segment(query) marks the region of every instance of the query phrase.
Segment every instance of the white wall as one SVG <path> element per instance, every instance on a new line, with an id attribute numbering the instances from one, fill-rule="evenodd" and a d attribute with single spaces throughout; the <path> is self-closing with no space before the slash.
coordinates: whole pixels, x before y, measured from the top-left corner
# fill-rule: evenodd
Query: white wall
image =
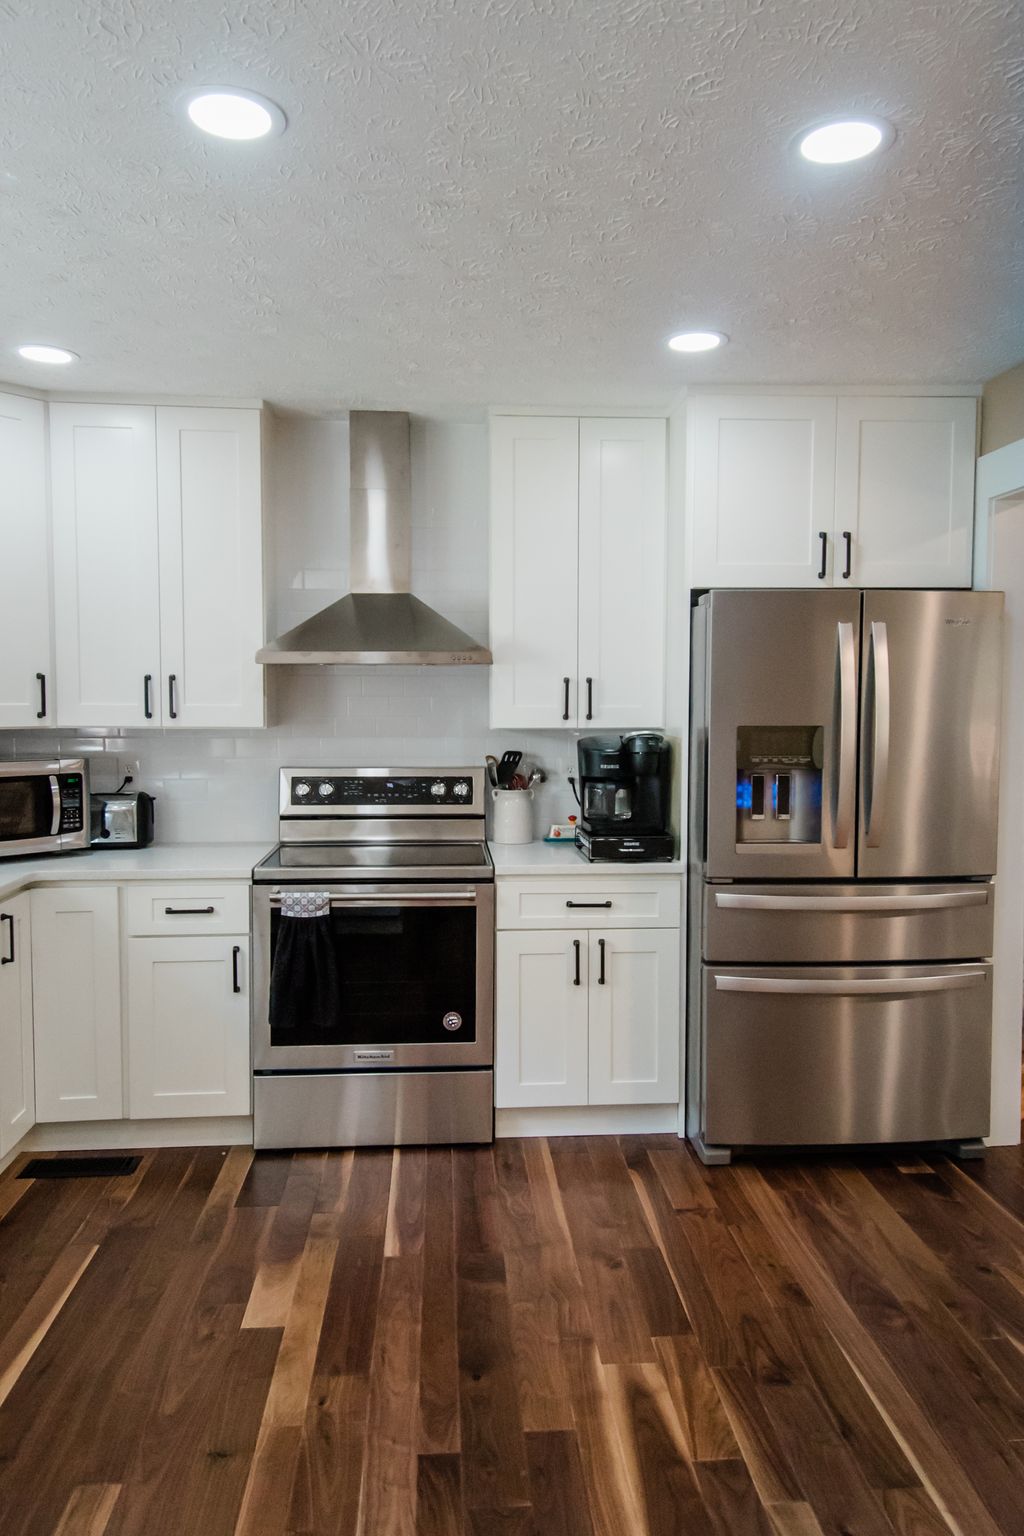
<path id="1" fill-rule="evenodd" d="M 575 736 L 563 732 L 497 733 L 488 728 L 488 668 L 384 667 L 268 668 L 268 729 L 239 732 L 185 731 L 0 732 L 0 757 L 91 754 L 93 788 L 112 789 L 125 765 L 138 772 L 135 785 L 157 795 L 157 835 L 160 842 L 276 839 L 277 770 L 281 765 L 456 765 L 481 763 L 485 753 L 520 747 L 551 776 L 535 804 L 537 832 L 576 808 L 564 776 L 575 761 Z M 267 506 L 268 630 L 273 635 L 301 621 L 346 592 L 348 563 L 347 420 L 280 418 L 271 423 L 265 491 Z M 416 594 L 476 637 L 486 641 L 488 622 L 488 437 L 486 423 L 413 419 L 413 583 Z"/>

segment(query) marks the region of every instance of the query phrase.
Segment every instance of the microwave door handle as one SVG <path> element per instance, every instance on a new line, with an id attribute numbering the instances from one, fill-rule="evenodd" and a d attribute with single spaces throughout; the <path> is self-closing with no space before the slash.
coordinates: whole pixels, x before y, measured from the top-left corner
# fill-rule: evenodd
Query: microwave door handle
<path id="1" fill-rule="evenodd" d="M 856 761 L 856 660 L 853 624 L 840 621 L 837 625 L 835 674 L 837 739 L 834 745 L 835 779 L 835 795 L 833 815 L 833 848 L 845 849 L 849 846 L 854 816 Z"/>
<path id="2" fill-rule="evenodd" d="M 61 810 L 61 797 L 59 781 L 57 775 L 49 775 L 52 803 L 52 823 L 50 831 L 50 836 L 55 836 L 60 832 Z"/>
<path id="3" fill-rule="evenodd" d="M 890 676 L 887 628 L 885 622 L 873 621 L 870 626 L 868 672 L 872 735 L 866 805 L 865 844 L 869 847 L 880 847 L 883 835 L 886 810 L 890 739 Z"/>
<path id="4" fill-rule="evenodd" d="M 828 978 L 815 979 L 748 976 L 716 974 L 715 989 L 723 992 L 790 995 L 841 996 L 879 995 L 892 996 L 904 994 L 937 993 L 970 989 L 980 985 L 987 979 L 987 973 L 981 970 L 916 977 L 873 977 L 844 980 Z"/>

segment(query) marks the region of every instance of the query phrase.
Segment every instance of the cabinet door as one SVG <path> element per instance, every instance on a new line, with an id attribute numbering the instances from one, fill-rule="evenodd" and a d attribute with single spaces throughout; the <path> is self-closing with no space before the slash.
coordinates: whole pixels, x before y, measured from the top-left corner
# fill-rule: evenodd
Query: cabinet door
<path id="1" fill-rule="evenodd" d="M 264 640 L 260 452 L 260 414 L 257 410 L 158 407 L 157 420 L 162 696 L 165 725 L 183 727 L 264 726 L 264 670 L 253 658 Z"/>
<path id="2" fill-rule="evenodd" d="M 590 1013 L 589 1102 L 593 1104 L 672 1103 L 679 1098 L 679 1041 L 681 1029 L 680 940 L 678 931 L 654 930 L 623 930 L 590 935 Z"/>
<path id="3" fill-rule="evenodd" d="M 218 1115 L 247 1115 L 250 1111 L 248 938 L 237 936 L 132 938 L 128 940 L 127 996 L 128 1114 L 132 1119 Z"/>
<path id="4" fill-rule="evenodd" d="M 841 398 L 838 403 L 835 581 L 863 587 L 971 587 L 972 577 L 973 514 L 977 403 L 974 398 Z"/>
<path id="5" fill-rule="evenodd" d="M 31 894 L 33 998 L 37 1120 L 53 1122 L 122 1118 L 123 1111 L 118 895 L 116 887 L 37 889 Z"/>
<path id="6" fill-rule="evenodd" d="M 30 917 L 29 896 L 20 896 L 0 903 L 0 1157 L 5 1156 L 35 1123 Z"/>
<path id="7" fill-rule="evenodd" d="M 44 726 L 52 722 L 53 680 L 46 487 L 45 408 L 41 401 L 0 393 L 0 728 Z"/>
<path id="8" fill-rule="evenodd" d="M 50 408 L 57 696 L 57 724 L 83 727 L 159 724 L 160 662 L 155 433 L 155 411 L 151 406 L 54 404 Z M 144 686 L 147 675 L 153 680 L 150 691 Z"/>
<path id="9" fill-rule="evenodd" d="M 666 537 L 665 522 L 666 468 L 666 425 L 664 420 L 586 419 L 580 422 L 579 666 L 578 723 L 594 728 L 657 727 L 664 723 Z"/>
<path id="10" fill-rule="evenodd" d="M 585 932 L 502 932 L 497 935 L 496 986 L 496 1058 L 495 1101 L 498 1107 L 531 1106 L 568 1106 L 588 1103 L 588 1031 L 587 936 Z"/>
<path id="11" fill-rule="evenodd" d="M 816 587 L 819 583 L 824 547 L 827 581 L 831 580 L 835 510 L 836 401 L 831 397 L 697 396 L 689 406 L 688 493 L 692 543 L 690 587 Z"/>
<path id="12" fill-rule="evenodd" d="M 578 631 L 579 421 L 574 417 L 495 417 L 491 425 L 491 647 L 495 661 L 491 670 L 491 725 L 497 727 L 561 727 L 576 720 Z"/>

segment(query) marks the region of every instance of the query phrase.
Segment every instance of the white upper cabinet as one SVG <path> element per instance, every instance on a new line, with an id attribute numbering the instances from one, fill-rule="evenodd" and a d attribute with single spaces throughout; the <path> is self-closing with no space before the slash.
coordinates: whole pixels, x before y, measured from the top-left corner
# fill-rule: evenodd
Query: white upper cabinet
<path id="1" fill-rule="evenodd" d="M 663 420 L 625 419 L 587 419 L 580 422 L 579 671 L 578 723 L 592 729 L 658 726 L 664 719 L 665 555 L 666 429 Z"/>
<path id="2" fill-rule="evenodd" d="M 830 580 L 835 499 L 836 401 L 830 397 L 736 396 L 697 396 L 689 406 L 688 473 L 692 550 L 691 587 L 785 587 L 817 585 L 825 558 L 826 580 Z"/>
<path id="3" fill-rule="evenodd" d="M 574 417 L 495 417 L 491 424 L 491 574 L 490 639 L 494 661 L 491 676 L 491 721 L 494 726 L 524 727 L 553 726 L 575 721 L 577 705 L 579 498 L 579 420 Z"/>
<path id="4" fill-rule="evenodd" d="M 496 727 L 577 727 L 594 729 L 661 725 L 664 717 L 665 521 L 666 422 L 662 420 L 497 415 L 491 422 L 491 646 L 494 657 L 491 680 L 491 724 Z"/>
<path id="5" fill-rule="evenodd" d="M 242 409 L 160 407 L 157 412 L 157 462 L 163 724 L 185 728 L 263 725 L 264 721 L 264 672 L 253 658 L 264 640 L 260 468 L 260 412 Z"/>
<path id="6" fill-rule="evenodd" d="M 688 461 L 688 505 L 691 536 L 691 587 L 776 587 L 803 586 L 970 587 L 977 402 L 973 398 L 885 396 L 706 396 L 696 396 L 689 406 Z"/>
<path id="7" fill-rule="evenodd" d="M 49 725 L 52 721 L 53 679 L 46 481 L 45 408 L 42 401 L 0 393 L 0 728 Z"/>
<path id="8" fill-rule="evenodd" d="M 263 672 L 253 658 L 263 639 L 262 521 L 260 486 L 260 418 L 258 410 L 77 404 L 55 404 L 50 407 L 58 725 L 76 726 L 236 727 L 264 725 Z"/>
<path id="9" fill-rule="evenodd" d="M 972 578 L 973 513 L 977 404 L 973 398 L 848 397 L 838 401 L 836 496 L 836 583 L 876 587 L 970 587 Z M 845 579 L 847 546 L 850 551 L 850 577 Z"/>
<path id="10" fill-rule="evenodd" d="M 108 725 L 138 726 L 157 721 L 160 668 L 160 625 L 155 458 L 155 409 L 144 405 L 54 404 L 50 406 L 54 584 L 58 725 L 89 727 Z"/>

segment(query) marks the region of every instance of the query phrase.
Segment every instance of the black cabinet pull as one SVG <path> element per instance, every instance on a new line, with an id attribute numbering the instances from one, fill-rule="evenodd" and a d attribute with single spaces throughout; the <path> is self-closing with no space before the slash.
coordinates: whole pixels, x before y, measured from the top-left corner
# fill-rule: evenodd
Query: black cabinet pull
<path id="1" fill-rule="evenodd" d="M 570 678 L 567 676 L 563 678 L 563 688 L 564 692 L 562 721 L 568 721 L 570 717 L 569 712 L 569 698 Z"/>
<path id="2" fill-rule="evenodd" d="M 606 941 L 602 938 L 598 940 L 599 956 L 599 968 L 598 985 L 606 985 Z"/>
<path id="3" fill-rule="evenodd" d="M 13 914 L 7 913 L 0 913 L 0 922 L 5 922 L 9 924 L 9 941 L 8 954 L 0 959 L 0 965 L 5 965 L 13 963 L 15 959 L 15 927 Z"/>
<path id="4" fill-rule="evenodd" d="M 820 549 L 820 567 L 818 573 L 818 580 L 825 580 L 827 565 L 827 532 L 822 531 L 818 534 L 821 542 Z"/>
<path id="5" fill-rule="evenodd" d="M 47 712 L 46 687 L 46 679 L 45 674 L 41 672 L 37 672 L 36 679 L 39 684 L 40 706 L 36 715 L 36 719 L 45 719 Z"/>
<path id="6" fill-rule="evenodd" d="M 235 945 L 232 950 L 232 987 L 233 993 L 238 994 L 242 990 L 239 978 L 239 959 L 241 952 L 241 946 Z"/>
<path id="7" fill-rule="evenodd" d="M 571 900 L 567 900 L 565 904 L 568 909 L 611 909 L 613 904 L 611 900 L 592 902 L 580 902 Z"/>
<path id="8" fill-rule="evenodd" d="M 175 700 L 176 690 L 176 674 L 169 674 L 168 681 L 168 693 L 169 715 L 171 719 L 177 719 L 177 713 Z"/>
<path id="9" fill-rule="evenodd" d="M 575 971 L 573 985 L 577 986 L 581 986 L 581 940 L 573 940 L 573 944 L 575 956 Z"/>
<path id="10" fill-rule="evenodd" d="M 215 906 L 211 905 L 201 908 L 176 908 L 168 906 L 165 907 L 165 915 L 211 915 L 216 911 Z"/>
<path id="11" fill-rule="evenodd" d="M 845 542 L 845 567 L 843 573 L 843 579 L 849 579 L 851 575 L 852 565 L 852 535 L 850 531 L 844 531 L 842 536 Z"/>
<path id="12" fill-rule="evenodd" d="M 593 719 L 593 681 L 592 677 L 586 677 L 587 697 L 587 707 L 586 718 L 588 721 Z"/>
<path id="13" fill-rule="evenodd" d="M 151 691 L 152 685 L 152 674 L 144 674 L 144 717 L 152 720 L 153 716 Z"/>

